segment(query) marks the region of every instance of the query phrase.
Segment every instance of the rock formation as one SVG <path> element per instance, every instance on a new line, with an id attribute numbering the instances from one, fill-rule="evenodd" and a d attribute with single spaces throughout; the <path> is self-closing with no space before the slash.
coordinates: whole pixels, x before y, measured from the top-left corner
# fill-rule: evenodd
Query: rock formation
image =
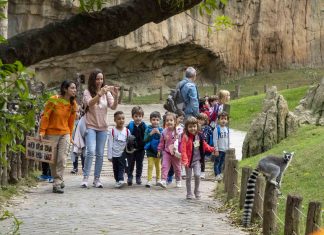
<path id="1" fill-rule="evenodd" d="M 301 100 L 299 105 L 296 108 L 294 112 L 300 124 L 314 124 L 324 126 L 324 78 L 323 78 L 321 83 L 313 86 L 309 89 L 307 95 Z"/>
<path id="2" fill-rule="evenodd" d="M 287 103 L 283 96 L 278 94 L 276 86 L 272 88 L 268 90 L 265 98 L 263 102 L 263 109 L 261 113 L 253 120 L 249 130 L 244 140 L 242 151 L 242 158 L 250 157 L 266 151 L 272 148 L 276 144 L 291 134 L 298 127 L 295 115 L 291 112 L 289 112 Z"/>
<path id="3" fill-rule="evenodd" d="M 184 67 L 191 65 L 198 67 L 200 73 L 200 77 L 215 82 L 221 82 L 225 76 L 240 74 L 253 74 L 259 71 L 268 71 L 295 66 L 323 66 L 324 50 L 323 31 L 322 26 L 324 22 L 324 2 L 316 0 L 302 1 L 288 0 L 284 1 L 260 0 L 231 0 L 224 10 L 220 10 L 219 14 L 226 14 L 233 20 L 234 26 L 231 30 L 209 32 L 206 24 L 212 24 L 212 18 L 199 15 L 197 8 L 175 16 L 158 24 L 150 23 L 127 35 L 112 41 L 97 44 L 86 50 L 66 56 L 53 58 L 35 65 L 38 78 L 45 82 L 70 78 L 77 72 L 87 75 L 92 68 L 99 67 L 104 70 L 107 77 L 117 83 L 124 83 L 135 87 L 136 92 L 145 93 L 144 87 L 173 86 L 178 78 L 182 77 Z M 9 37 L 28 29 L 41 27 L 51 21 L 59 20 L 74 14 L 76 9 L 69 0 L 9 0 Z M 122 0 L 116 0 L 111 4 L 119 4 Z"/>

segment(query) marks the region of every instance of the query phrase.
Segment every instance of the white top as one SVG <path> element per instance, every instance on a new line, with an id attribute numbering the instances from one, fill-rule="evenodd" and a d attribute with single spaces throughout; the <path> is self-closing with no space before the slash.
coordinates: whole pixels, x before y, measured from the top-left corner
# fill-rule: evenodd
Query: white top
<path id="1" fill-rule="evenodd" d="M 127 142 L 127 137 L 131 135 L 130 131 L 125 127 L 124 127 L 122 131 L 115 128 L 114 126 L 114 128 L 108 132 L 108 159 L 112 159 L 114 157 L 121 157 L 125 149 Z M 127 133 L 128 131 L 128 135 Z"/>

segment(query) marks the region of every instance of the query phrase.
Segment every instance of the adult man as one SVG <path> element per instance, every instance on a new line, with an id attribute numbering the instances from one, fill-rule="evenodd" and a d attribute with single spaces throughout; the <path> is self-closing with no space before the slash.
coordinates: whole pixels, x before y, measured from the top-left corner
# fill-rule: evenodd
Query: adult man
<path id="1" fill-rule="evenodd" d="M 185 116 L 186 120 L 189 116 L 194 116 L 196 117 L 199 113 L 199 96 L 197 87 L 195 83 L 196 79 L 196 70 L 192 67 L 188 67 L 185 72 L 185 76 L 184 79 L 180 82 L 181 92 L 184 102 L 184 107 L 183 111 L 185 112 Z"/>

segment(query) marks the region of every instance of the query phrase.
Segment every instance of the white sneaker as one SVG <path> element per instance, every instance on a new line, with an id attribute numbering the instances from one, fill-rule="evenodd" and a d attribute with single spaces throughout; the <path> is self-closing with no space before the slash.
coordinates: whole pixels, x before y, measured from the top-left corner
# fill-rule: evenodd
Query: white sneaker
<path id="1" fill-rule="evenodd" d="M 118 182 L 115 183 L 115 188 L 120 188 L 121 184 Z"/>
<path id="2" fill-rule="evenodd" d="M 182 188 L 181 181 L 176 181 L 176 188 L 181 188 L 181 186 Z"/>
<path id="3" fill-rule="evenodd" d="M 124 181 L 119 181 L 120 187 L 118 188 L 120 188 L 124 187 L 127 183 Z"/>
<path id="4" fill-rule="evenodd" d="M 222 180 L 223 178 L 223 174 L 221 172 L 220 176 Z"/>
<path id="5" fill-rule="evenodd" d="M 217 181 L 221 181 L 222 180 L 222 176 L 221 175 L 217 175 L 215 179 Z"/>
<path id="6" fill-rule="evenodd" d="M 205 179 L 205 172 L 201 172 L 200 178 L 203 179 Z"/>
<path id="7" fill-rule="evenodd" d="M 158 181 L 157 186 L 163 187 L 161 188 L 166 188 L 167 187 L 166 182 L 167 181 L 163 180 L 159 182 Z"/>
<path id="8" fill-rule="evenodd" d="M 161 182 L 161 180 L 157 180 L 156 182 L 156 186 L 159 186 Z"/>
<path id="9" fill-rule="evenodd" d="M 99 188 L 103 188 L 103 184 L 101 183 L 100 178 L 95 178 L 93 184 L 94 187 Z"/>
<path id="10" fill-rule="evenodd" d="M 145 186 L 145 187 L 150 188 L 152 184 L 152 182 L 151 181 L 147 181 L 146 185 Z"/>
<path id="11" fill-rule="evenodd" d="M 81 183 L 81 187 L 86 188 L 88 187 L 88 177 L 86 176 L 84 176 L 82 182 Z"/>

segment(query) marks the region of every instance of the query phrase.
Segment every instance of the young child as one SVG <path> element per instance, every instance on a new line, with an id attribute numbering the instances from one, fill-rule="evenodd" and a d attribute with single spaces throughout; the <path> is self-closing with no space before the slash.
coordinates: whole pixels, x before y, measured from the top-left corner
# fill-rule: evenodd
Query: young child
<path id="1" fill-rule="evenodd" d="M 114 113 L 114 119 L 116 126 L 109 132 L 108 139 L 108 158 L 110 161 L 112 160 L 114 176 L 116 182 L 115 187 L 120 188 L 126 185 L 124 178 L 125 171 L 126 165 L 126 155 L 125 148 L 127 143 L 127 139 L 131 134 L 129 130 L 124 126 L 125 122 L 125 117 L 123 111 L 118 111 Z"/>
<path id="2" fill-rule="evenodd" d="M 136 162 L 136 184 L 140 185 L 142 182 L 141 178 L 142 176 L 143 162 L 145 153 L 144 146 L 144 136 L 145 130 L 148 126 L 142 121 L 144 114 L 144 113 L 143 109 L 139 106 L 134 106 L 131 112 L 133 120 L 126 127 L 130 130 L 131 134 L 135 136 L 137 145 L 136 147 L 136 151 L 132 154 L 127 154 L 127 159 L 128 165 L 127 172 L 128 178 L 127 182 L 130 187 L 133 183 L 133 173 Z"/>
<path id="3" fill-rule="evenodd" d="M 150 114 L 150 119 L 151 125 L 150 125 L 146 128 L 144 138 L 146 154 L 148 159 L 148 177 L 147 182 L 145 186 L 149 188 L 151 187 L 152 183 L 152 178 L 153 168 L 155 165 L 156 175 L 156 186 L 159 182 L 160 184 L 161 174 L 161 160 L 159 156 L 158 158 L 158 146 L 163 129 L 159 127 L 159 123 L 161 119 L 161 115 L 159 112 L 155 111 Z"/>
<path id="4" fill-rule="evenodd" d="M 195 185 L 194 192 L 196 199 L 200 199 L 201 195 L 199 190 L 201 167 L 201 162 L 205 153 L 208 152 L 213 152 L 214 148 L 208 145 L 204 139 L 201 133 L 199 133 L 199 127 L 198 120 L 193 117 L 189 117 L 185 124 L 185 130 L 182 139 L 181 147 L 182 151 L 182 155 L 181 159 L 186 168 L 186 182 L 187 194 L 186 199 L 192 199 L 193 195 L 191 190 L 191 186 L 192 170 L 193 172 L 195 181 Z"/>
<path id="5" fill-rule="evenodd" d="M 200 113 L 197 117 L 199 125 L 200 125 L 202 134 L 204 139 L 208 145 L 213 146 L 213 132 L 212 128 L 208 125 L 208 118 L 207 114 L 203 113 Z M 210 156 L 210 154 L 206 154 L 200 157 L 202 157 L 203 158 L 201 162 L 201 172 L 200 177 L 203 179 L 205 179 L 205 161 L 206 157 Z"/>
<path id="6" fill-rule="evenodd" d="M 224 163 L 226 150 L 228 150 L 229 146 L 229 128 L 226 126 L 228 122 L 229 118 L 228 114 L 225 112 L 223 112 L 219 114 L 219 125 L 217 125 L 213 132 L 213 137 L 215 150 L 214 171 L 216 177 L 216 181 L 221 181 L 223 177 L 222 170 L 222 168 Z"/>
<path id="7" fill-rule="evenodd" d="M 176 131 L 178 135 L 178 148 L 181 143 L 181 137 L 183 132 L 184 126 L 183 122 L 184 122 L 185 113 L 181 110 L 178 110 L 175 112 L 177 120 L 176 123 L 177 123 L 176 130 Z M 167 179 L 167 183 L 168 185 L 172 183 L 174 172 L 172 165 L 168 173 Z M 183 179 L 185 176 L 185 169 L 182 165 L 181 168 L 181 175 Z M 178 154 L 180 154 L 179 152 Z"/>
<path id="8" fill-rule="evenodd" d="M 170 169 L 171 164 L 172 165 L 175 172 L 176 182 L 176 187 L 180 188 L 181 186 L 181 160 L 175 155 L 175 151 L 174 144 L 178 136 L 177 132 L 176 131 L 176 115 L 173 113 L 168 112 L 165 117 L 165 129 L 163 130 L 159 145 L 158 146 L 158 150 L 159 154 L 162 150 L 163 157 L 162 155 L 162 181 L 158 183 L 158 187 L 159 186 L 166 188 L 166 185 L 167 175 Z"/>

